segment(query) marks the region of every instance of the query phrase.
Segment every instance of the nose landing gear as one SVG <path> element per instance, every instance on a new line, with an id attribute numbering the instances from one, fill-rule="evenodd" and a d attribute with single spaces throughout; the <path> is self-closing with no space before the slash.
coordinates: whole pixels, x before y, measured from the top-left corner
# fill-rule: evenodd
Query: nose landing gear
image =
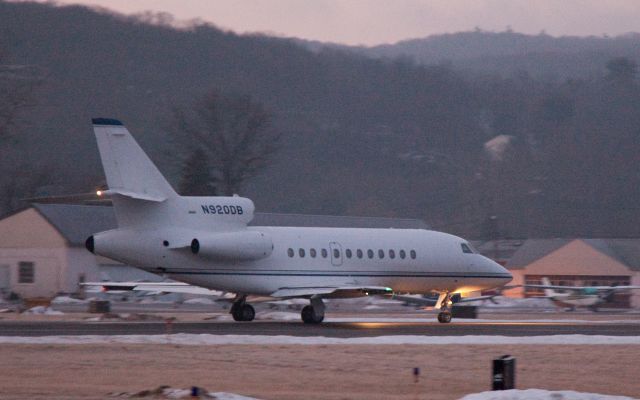
<path id="1" fill-rule="evenodd" d="M 446 293 L 441 293 L 436 304 L 436 308 L 441 310 L 437 317 L 439 323 L 450 323 L 452 318 L 451 309 L 452 304 L 451 295 L 445 292 Z"/>
<path id="2" fill-rule="evenodd" d="M 451 322 L 451 318 L 452 318 L 451 312 L 447 310 L 448 311 L 442 311 L 437 315 L 438 322 L 443 323 L 447 323 Z"/>

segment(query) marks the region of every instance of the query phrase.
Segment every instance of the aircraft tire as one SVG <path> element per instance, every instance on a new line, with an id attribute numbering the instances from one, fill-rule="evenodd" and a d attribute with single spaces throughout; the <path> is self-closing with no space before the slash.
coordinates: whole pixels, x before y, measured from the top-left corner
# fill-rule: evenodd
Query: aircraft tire
<path id="1" fill-rule="evenodd" d="M 324 313 L 321 314 L 317 313 L 314 307 L 309 304 L 302 309 L 301 316 L 303 322 L 307 324 L 317 324 L 322 322 L 324 318 Z"/>
<path id="2" fill-rule="evenodd" d="M 450 312 L 444 311 L 439 313 L 437 318 L 439 323 L 450 323 L 451 321 L 452 316 Z"/>
<path id="3" fill-rule="evenodd" d="M 255 311 L 252 306 L 248 304 L 244 304 L 244 305 L 237 307 L 232 313 L 233 318 L 235 321 L 244 322 L 252 321 L 255 317 Z"/>

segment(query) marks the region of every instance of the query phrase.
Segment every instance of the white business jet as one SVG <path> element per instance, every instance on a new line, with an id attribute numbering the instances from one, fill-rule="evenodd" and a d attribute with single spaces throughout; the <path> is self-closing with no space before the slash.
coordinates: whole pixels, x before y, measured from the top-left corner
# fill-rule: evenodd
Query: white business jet
<path id="1" fill-rule="evenodd" d="M 504 285 L 513 278 L 505 268 L 474 251 L 466 240 L 449 234 L 421 229 L 382 229 L 246 226 L 252 220 L 254 205 L 250 199 L 241 197 L 184 197 L 176 193 L 119 120 L 98 118 L 92 121 L 108 186 L 101 194 L 111 198 L 119 228 L 95 234 L 87 239 L 86 247 L 91 252 L 199 287 L 237 293 L 230 313 L 236 321 L 252 321 L 255 315 L 254 309 L 247 301 L 247 295 L 268 296 L 272 298 L 307 298 L 311 302 L 300 312 L 304 323 L 321 323 L 324 318 L 324 299 L 399 293 L 440 293 L 435 307 L 440 310 L 438 320 L 444 323 L 451 322 L 452 297 Z"/>

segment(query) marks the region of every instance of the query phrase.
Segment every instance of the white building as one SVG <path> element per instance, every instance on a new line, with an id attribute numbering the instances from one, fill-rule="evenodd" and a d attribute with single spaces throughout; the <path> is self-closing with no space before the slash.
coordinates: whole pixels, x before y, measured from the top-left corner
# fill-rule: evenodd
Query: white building
<path id="1" fill-rule="evenodd" d="M 91 234 L 114 226 L 115 220 L 112 212 L 105 212 L 103 207 L 81 206 L 74 206 L 75 212 L 70 212 L 69 206 L 59 205 L 36 205 L 11 214 L 0 220 L 0 291 L 15 293 L 24 298 L 52 297 L 59 293 L 74 293 L 78 291 L 80 282 L 99 279 L 98 259 L 84 248 L 84 241 Z"/>

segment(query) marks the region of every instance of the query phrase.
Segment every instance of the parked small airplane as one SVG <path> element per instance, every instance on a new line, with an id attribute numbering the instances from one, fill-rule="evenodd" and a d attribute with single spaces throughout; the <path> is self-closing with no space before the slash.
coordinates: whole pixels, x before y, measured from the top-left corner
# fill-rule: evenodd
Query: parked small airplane
<path id="1" fill-rule="evenodd" d="M 272 298 L 307 298 L 311 303 L 302 309 L 301 316 L 304 323 L 321 323 L 324 318 L 324 299 L 395 293 L 439 294 L 435 307 L 441 310 L 437 319 L 445 324 L 451 320 L 452 296 L 498 287 L 512 280 L 511 274 L 500 265 L 477 253 L 466 240 L 446 233 L 419 229 L 380 229 L 246 226 L 253 216 L 254 204 L 250 199 L 236 196 L 198 197 L 179 196 L 169 184 L 119 120 L 101 118 L 92 120 L 108 187 L 102 194 L 111 197 L 119 228 L 94 234 L 86 240 L 86 248 L 94 253 L 196 286 L 237 293 L 230 313 L 236 321 L 252 321 L 255 314 L 254 308 L 247 302 L 247 295 L 268 296 Z"/>
<path id="2" fill-rule="evenodd" d="M 610 302 L 614 294 L 621 291 L 640 289 L 640 286 L 570 286 L 552 285 L 546 276 L 541 279 L 542 285 L 522 285 L 526 288 L 536 288 L 543 289 L 545 296 L 539 296 L 550 299 L 555 304 L 560 307 L 567 307 L 572 310 L 578 307 L 585 307 L 597 312 L 599 306 L 604 303 Z"/>

